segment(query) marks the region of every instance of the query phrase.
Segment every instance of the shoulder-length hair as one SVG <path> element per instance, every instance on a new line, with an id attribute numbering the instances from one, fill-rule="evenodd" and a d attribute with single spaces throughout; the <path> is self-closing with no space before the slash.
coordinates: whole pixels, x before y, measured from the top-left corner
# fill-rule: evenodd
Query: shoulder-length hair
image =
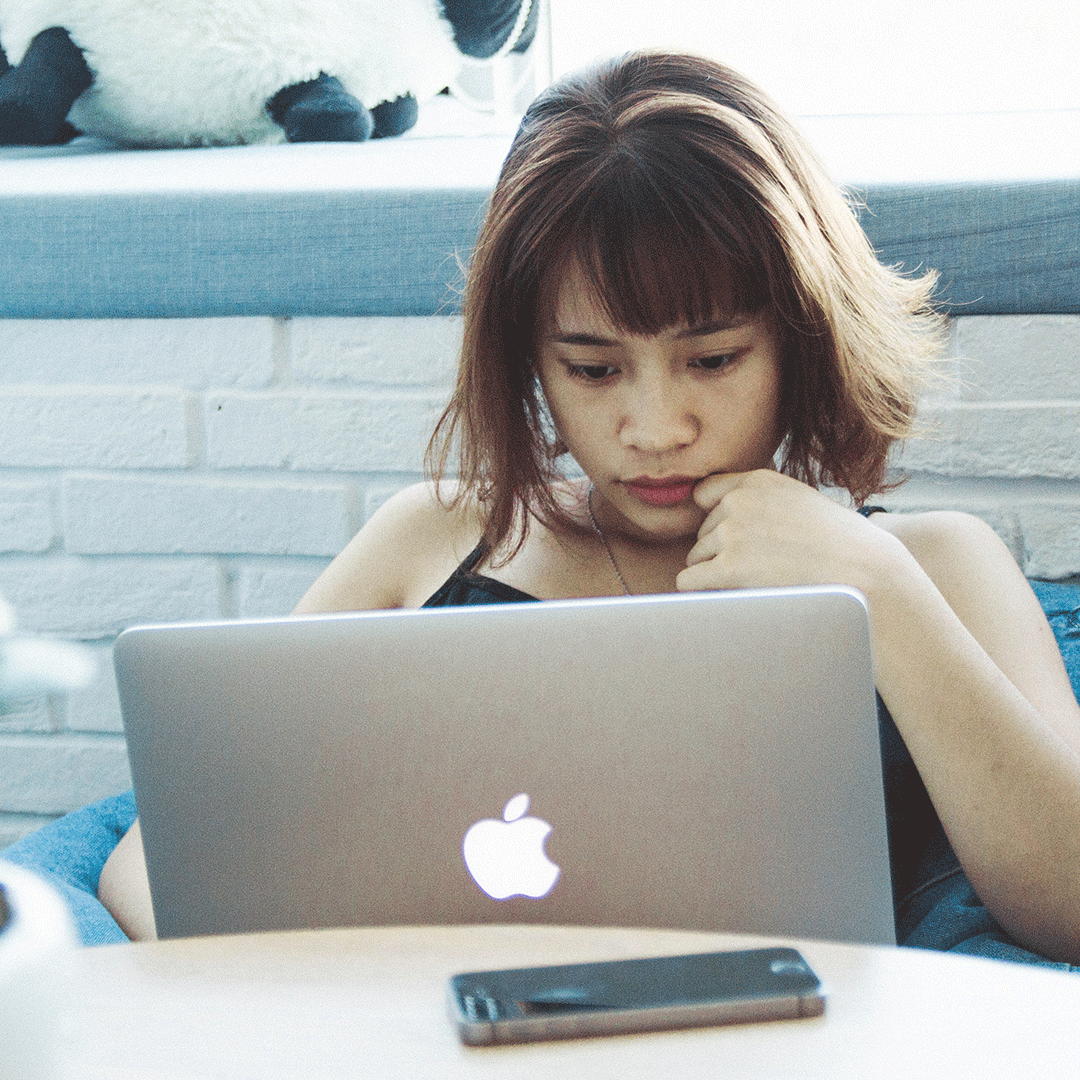
<path id="1" fill-rule="evenodd" d="M 753 84 L 732 70 L 701 57 L 644 52 L 630 54 L 561 80 L 539 96 L 525 114 L 497 183 L 469 265 L 465 294 L 463 348 L 456 388 L 429 445 L 428 464 L 438 482 L 457 448 L 460 498 L 476 499 L 486 523 L 484 537 L 489 552 L 518 550 L 533 515 L 550 524 L 571 526 L 552 491 L 563 447 L 552 429 L 530 359 L 541 312 L 571 265 L 580 266 L 611 323 L 629 333 L 651 335 L 675 325 L 699 325 L 723 315 L 766 314 L 778 331 L 781 350 L 781 471 L 816 486 L 844 487 L 858 504 L 883 487 L 889 447 L 912 429 L 919 387 L 941 345 L 942 320 L 929 303 L 936 275 L 910 279 L 879 263 L 848 202 L 794 128 Z"/>

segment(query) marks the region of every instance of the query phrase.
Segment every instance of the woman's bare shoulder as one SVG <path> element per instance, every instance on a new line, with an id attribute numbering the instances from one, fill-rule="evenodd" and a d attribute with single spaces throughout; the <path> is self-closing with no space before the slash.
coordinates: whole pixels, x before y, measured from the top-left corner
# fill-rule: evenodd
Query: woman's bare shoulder
<path id="1" fill-rule="evenodd" d="M 1065 709 L 1076 720 L 1075 703 L 1055 639 L 1038 600 L 1007 545 L 984 520 L 964 512 L 936 511 L 926 513 L 874 515 L 873 520 L 889 530 L 907 547 L 961 621 L 1017 687 L 1048 716 Z"/>
<path id="2" fill-rule="evenodd" d="M 438 488 L 428 482 L 407 487 L 384 502 L 302 598 L 293 614 L 418 606 L 440 586 L 477 543 L 482 531 L 481 517 L 473 500 L 460 497 L 454 482 L 443 482 Z"/>
<path id="3" fill-rule="evenodd" d="M 1023 575 L 1007 546 L 988 523 L 973 515 L 958 511 L 926 511 L 928 512 L 876 514 L 871 519 L 899 539 L 951 603 L 962 602 L 966 596 L 975 601 L 988 591 L 1000 598 L 1003 590 L 1027 585 Z"/>
<path id="4" fill-rule="evenodd" d="M 988 564 L 999 570 L 1003 565 L 1019 572 L 1009 550 L 991 527 L 982 519 L 966 512 L 948 511 L 900 512 L 873 515 L 872 520 L 900 540 L 932 578 L 963 575 Z"/>

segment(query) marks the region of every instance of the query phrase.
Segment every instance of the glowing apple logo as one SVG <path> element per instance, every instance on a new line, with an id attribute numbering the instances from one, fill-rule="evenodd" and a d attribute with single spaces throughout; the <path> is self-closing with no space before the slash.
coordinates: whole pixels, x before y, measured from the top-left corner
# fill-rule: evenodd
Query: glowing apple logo
<path id="1" fill-rule="evenodd" d="M 503 820 L 483 819 L 472 825 L 464 836 L 462 850 L 466 867 L 481 890 L 494 899 L 501 900 L 517 895 L 538 898 L 550 892 L 560 874 L 560 867 L 548 859 L 543 845 L 553 826 L 539 818 L 525 816 L 529 806 L 529 795 L 520 793 L 508 801 L 503 812 Z"/>

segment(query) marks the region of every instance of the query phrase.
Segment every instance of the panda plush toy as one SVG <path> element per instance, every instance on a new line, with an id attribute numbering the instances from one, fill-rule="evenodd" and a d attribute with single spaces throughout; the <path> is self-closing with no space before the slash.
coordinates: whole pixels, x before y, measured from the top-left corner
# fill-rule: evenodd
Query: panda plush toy
<path id="1" fill-rule="evenodd" d="M 433 96 L 454 80 L 467 56 L 486 57 L 511 51 L 525 52 L 535 36 L 540 0 L 296 0 L 0 0 L 0 145 L 46 145 L 63 143 L 79 132 L 129 146 L 166 147 L 316 141 L 354 141 L 400 134 L 415 124 L 420 101 Z"/>

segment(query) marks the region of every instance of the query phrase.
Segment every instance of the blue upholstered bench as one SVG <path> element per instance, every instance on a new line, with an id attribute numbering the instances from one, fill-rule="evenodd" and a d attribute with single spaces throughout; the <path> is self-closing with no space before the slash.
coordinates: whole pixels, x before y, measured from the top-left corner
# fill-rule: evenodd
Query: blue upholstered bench
<path id="1" fill-rule="evenodd" d="M 505 135 L 405 137 L 362 144 L 323 144 L 146 151 L 116 150 L 85 138 L 63 148 L 0 148 L 0 318 L 73 318 L 259 315 L 425 315 L 453 305 L 458 258 L 468 258 L 487 196 L 510 142 Z M 1080 313 L 1080 175 L 1072 149 L 1080 140 L 1080 119 L 1061 113 L 1018 117 L 809 117 L 802 126 L 837 180 L 852 187 L 866 206 L 860 220 L 885 263 L 940 271 L 943 300 L 961 314 Z"/>
<path id="2" fill-rule="evenodd" d="M 131 791 L 103 800 L 68 814 L 32 833 L 0 852 L 0 858 L 34 870 L 49 880 L 61 893 L 68 903 L 82 941 L 86 945 L 108 944 L 127 941 L 126 937 L 110 914 L 97 899 L 97 886 L 105 860 L 136 818 L 134 795 Z"/>

